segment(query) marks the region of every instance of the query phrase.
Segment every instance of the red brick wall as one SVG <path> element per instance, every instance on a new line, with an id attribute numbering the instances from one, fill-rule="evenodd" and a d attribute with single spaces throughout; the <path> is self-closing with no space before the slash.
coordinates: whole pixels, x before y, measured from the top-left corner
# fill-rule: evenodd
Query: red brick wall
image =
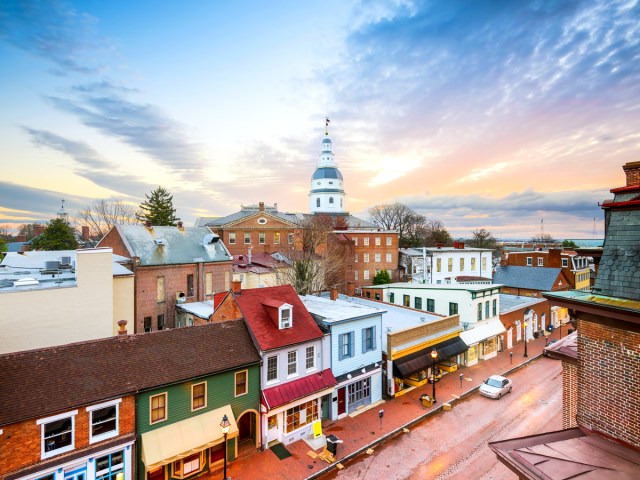
<path id="1" fill-rule="evenodd" d="M 114 226 L 97 245 L 99 247 L 108 247 L 112 248 L 114 254 L 120 255 L 129 258 L 131 257 L 131 253 L 126 249 L 125 244 Z"/>
<path id="2" fill-rule="evenodd" d="M 578 406 L 577 422 L 579 426 L 602 433 L 636 447 L 640 448 L 640 385 L 637 374 L 640 370 L 640 333 L 604 325 L 578 318 Z"/>
<path id="3" fill-rule="evenodd" d="M 242 318 L 242 313 L 241 313 L 237 303 L 233 297 L 229 294 L 224 300 L 221 305 L 217 307 L 214 313 L 211 318 L 211 321 L 216 322 L 220 322 L 229 320 Z"/>
<path id="4" fill-rule="evenodd" d="M 17 470 L 37 464 L 41 461 L 41 426 L 36 424 L 37 418 L 2 427 L 3 433 L 0 437 L 0 477 L 9 474 Z M 75 448 L 73 452 L 89 447 L 89 426 L 90 416 L 85 407 L 77 408 L 78 413 L 75 417 Z M 135 425 L 135 405 L 133 396 L 123 397 L 119 407 L 119 433 L 123 435 L 133 432 Z M 44 418 L 56 414 L 41 417 Z M 100 445 L 97 443 L 90 446 Z"/>
<path id="5" fill-rule="evenodd" d="M 565 429 L 577 427 L 576 417 L 577 411 L 577 404 L 578 382 L 577 384 L 578 372 L 577 365 L 563 360 L 563 429 Z"/>
<path id="6" fill-rule="evenodd" d="M 375 274 L 375 270 L 388 270 L 394 282 L 399 280 L 398 263 L 398 244 L 399 238 L 397 233 L 377 232 L 374 231 L 370 232 L 356 233 L 345 231 L 346 236 L 353 240 L 357 238 L 357 245 L 354 245 L 354 260 L 357 253 L 359 262 L 353 262 L 353 269 L 358 271 L 358 279 L 353 281 L 356 288 L 363 286 L 372 285 Z M 369 262 L 365 264 L 364 259 L 364 253 L 369 253 Z M 364 270 L 369 270 L 369 279 L 364 279 Z M 391 262 L 386 262 L 386 254 L 391 253 Z M 391 246 L 386 244 L 386 237 L 391 237 Z M 375 254 L 380 254 L 380 262 L 375 262 Z M 380 246 L 375 245 L 376 236 L 380 238 Z M 369 238 L 369 246 L 364 245 L 364 238 Z"/>

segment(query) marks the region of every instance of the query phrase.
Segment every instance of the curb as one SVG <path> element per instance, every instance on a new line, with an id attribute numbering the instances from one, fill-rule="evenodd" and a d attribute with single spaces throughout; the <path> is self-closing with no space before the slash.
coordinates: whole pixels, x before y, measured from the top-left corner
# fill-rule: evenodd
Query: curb
<path id="1" fill-rule="evenodd" d="M 337 468 L 336 467 L 337 463 L 345 463 L 364 453 L 370 448 L 372 448 L 402 433 L 404 428 L 408 428 L 422 422 L 430 417 L 435 415 L 442 411 L 442 404 L 436 408 L 425 413 L 401 426 L 385 434 L 379 438 L 367 444 L 355 451 L 337 460 L 333 463 L 309 476 L 304 480 L 312 480 L 317 479 Z M 524 367 L 543 356 L 541 352 L 540 354 L 531 357 L 526 361 L 511 368 L 500 375 L 506 376 Z M 445 403 L 451 404 L 469 396 L 479 389 L 479 385 L 464 392 L 455 398 Z"/>

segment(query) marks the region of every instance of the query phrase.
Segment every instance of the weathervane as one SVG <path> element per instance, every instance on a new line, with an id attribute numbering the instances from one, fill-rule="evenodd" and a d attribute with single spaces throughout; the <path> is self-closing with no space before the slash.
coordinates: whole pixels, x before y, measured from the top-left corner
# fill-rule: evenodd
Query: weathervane
<path id="1" fill-rule="evenodd" d="M 328 126 L 330 122 L 330 121 L 329 117 L 325 117 L 325 135 L 328 135 Z"/>

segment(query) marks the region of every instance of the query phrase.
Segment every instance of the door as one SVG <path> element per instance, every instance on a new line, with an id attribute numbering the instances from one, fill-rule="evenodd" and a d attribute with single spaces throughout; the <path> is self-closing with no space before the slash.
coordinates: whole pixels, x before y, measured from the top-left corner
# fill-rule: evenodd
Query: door
<path id="1" fill-rule="evenodd" d="M 278 423 L 278 417 L 282 414 L 275 414 L 268 417 L 267 422 L 267 442 L 269 443 L 275 440 L 280 440 L 280 429 Z"/>
<path id="2" fill-rule="evenodd" d="M 347 388 L 343 387 L 338 389 L 338 415 L 342 415 L 342 414 L 346 413 L 346 389 Z"/>
<path id="3" fill-rule="evenodd" d="M 507 349 L 511 349 L 513 345 L 513 329 L 514 328 L 510 327 L 507 332 Z"/>
<path id="4" fill-rule="evenodd" d="M 543 332 L 546 331 L 546 314 L 543 313 L 541 316 L 541 329 Z"/>
<path id="5" fill-rule="evenodd" d="M 254 439 L 254 414 L 251 412 L 245 412 L 238 420 L 239 440 L 243 440 L 249 438 Z"/>

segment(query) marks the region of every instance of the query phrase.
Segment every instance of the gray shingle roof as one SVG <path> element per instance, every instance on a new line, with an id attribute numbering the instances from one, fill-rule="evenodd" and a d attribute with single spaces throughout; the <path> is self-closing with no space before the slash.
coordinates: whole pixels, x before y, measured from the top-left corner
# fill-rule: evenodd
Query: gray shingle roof
<path id="1" fill-rule="evenodd" d="M 500 266 L 495 272 L 493 278 L 493 283 L 502 284 L 508 287 L 547 291 L 552 290 L 556 280 L 561 272 L 561 268 L 530 267 L 522 266 Z"/>
<path id="2" fill-rule="evenodd" d="M 231 261 L 232 257 L 226 247 L 217 235 L 211 233 L 207 227 L 186 227 L 182 228 L 167 226 L 155 226 L 150 229 L 143 225 L 118 225 L 117 229 L 133 251 L 134 256 L 139 257 L 141 265 L 189 264 L 195 261 L 214 262 Z"/>

